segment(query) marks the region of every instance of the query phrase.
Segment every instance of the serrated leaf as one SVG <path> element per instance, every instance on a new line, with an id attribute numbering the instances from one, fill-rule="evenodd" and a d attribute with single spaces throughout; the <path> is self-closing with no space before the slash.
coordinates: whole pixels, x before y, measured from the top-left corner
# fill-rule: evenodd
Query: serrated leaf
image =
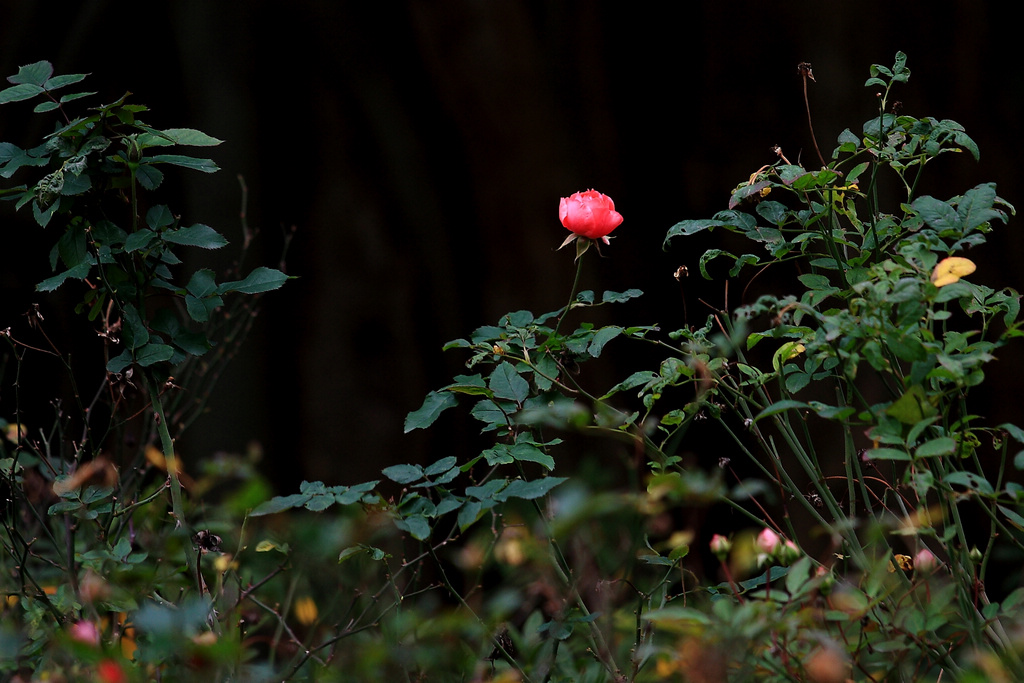
<path id="1" fill-rule="evenodd" d="M 405 484 L 418 481 L 424 477 L 424 471 L 420 466 L 408 464 L 399 464 L 382 469 L 382 474 L 389 479 L 399 484 Z"/>
<path id="2" fill-rule="evenodd" d="M 875 448 L 864 451 L 864 458 L 871 460 L 884 460 L 907 461 L 911 459 L 909 454 L 904 450 L 892 448 Z"/>
<path id="3" fill-rule="evenodd" d="M 912 207 L 929 226 L 937 230 L 959 230 L 961 226 L 961 220 L 956 210 L 947 203 L 927 195 L 918 198 L 913 202 Z"/>
<path id="4" fill-rule="evenodd" d="M 461 532 L 464 531 L 477 521 L 479 520 L 486 508 L 482 504 L 480 501 L 466 501 L 460 510 L 457 519 Z"/>
<path id="5" fill-rule="evenodd" d="M 518 498 L 528 500 L 539 498 L 545 495 L 557 486 L 568 479 L 564 477 L 545 477 L 545 478 L 529 481 L 518 479 L 511 482 L 494 497 L 499 501 L 503 501 L 509 498 Z"/>
<path id="6" fill-rule="evenodd" d="M 79 82 L 85 79 L 88 74 L 66 74 L 64 75 L 54 76 L 50 78 L 44 83 L 42 85 L 48 90 L 52 91 L 71 84 Z"/>
<path id="7" fill-rule="evenodd" d="M 82 92 L 72 93 L 64 95 L 59 99 L 61 104 L 97 94 L 97 91 L 84 91 Z"/>
<path id="8" fill-rule="evenodd" d="M 520 404 L 528 397 L 530 388 L 528 381 L 521 377 L 512 364 L 502 361 L 490 376 L 488 384 L 495 397 L 512 400 Z"/>
<path id="9" fill-rule="evenodd" d="M 130 234 L 125 241 L 124 250 L 129 253 L 135 251 L 146 248 L 156 237 L 157 232 L 144 228 Z"/>
<path id="10" fill-rule="evenodd" d="M 194 272 L 186 286 L 187 291 L 197 297 L 201 298 L 209 295 L 217 291 L 217 285 L 215 281 L 215 274 L 213 270 L 209 269 L 201 269 Z"/>
<path id="11" fill-rule="evenodd" d="M 997 218 L 1002 218 L 1002 213 L 992 207 L 996 199 L 995 183 L 987 183 L 976 186 L 964 194 L 957 207 L 957 211 L 965 230 L 972 230 Z"/>
<path id="12" fill-rule="evenodd" d="M 24 101 L 44 92 L 44 89 L 37 85 L 27 84 L 19 84 L 0 91 L 0 104 L 19 101 Z"/>
<path id="13" fill-rule="evenodd" d="M 156 155 L 151 157 L 147 157 L 146 161 L 151 164 L 166 163 L 207 173 L 213 173 L 220 169 L 212 160 L 179 155 Z"/>
<path id="14" fill-rule="evenodd" d="M 135 356 L 135 360 L 140 367 L 147 367 L 157 363 L 171 360 L 174 354 L 174 348 L 170 345 L 159 343 L 148 343 L 136 352 Z"/>
<path id="15" fill-rule="evenodd" d="M 424 517 L 420 516 L 413 516 L 407 518 L 395 520 L 395 526 L 401 530 L 406 531 L 416 539 L 422 541 L 428 539 L 430 535 L 430 528 L 428 520 Z"/>
<path id="16" fill-rule="evenodd" d="M 638 289 L 629 289 L 628 291 L 622 292 L 605 291 L 602 296 L 602 303 L 621 303 L 640 296 L 644 293 Z"/>
<path id="17" fill-rule="evenodd" d="M 426 468 L 423 472 L 424 476 L 431 477 L 447 472 L 456 465 L 458 459 L 454 456 L 447 456 L 437 461 Z"/>
<path id="18" fill-rule="evenodd" d="M 217 249 L 229 244 L 225 237 L 211 227 L 201 224 L 196 224 L 192 226 L 175 230 L 169 230 L 162 233 L 162 237 L 165 241 L 185 246 L 192 246 L 207 249 Z"/>
<path id="19" fill-rule="evenodd" d="M 303 507 L 310 498 L 310 494 L 292 494 L 287 496 L 278 496 L 270 500 L 260 504 L 249 513 L 250 517 L 274 514 L 290 509 Z"/>
<path id="20" fill-rule="evenodd" d="M 554 468 L 554 458 L 531 444 L 518 444 L 510 449 L 509 453 L 514 460 L 518 461 L 533 462 L 541 465 L 550 471 Z"/>
<path id="21" fill-rule="evenodd" d="M 175 220 L 174 215 L 167 206 L 162 204 L 151 207 L 147 212 L 146 217 L 146 224 L 155 231 L 173 224 Z"/>
<path id="22" fill-rule="evenodd" d="M 321 512 L 329 508 L 336 502 L 333 495 L 315 495 L 305 504 L 305 508 L 314 512 Z"/>
<path id="23" fill-rule="evenodd" d="M 605 345 L 612 339 L 620 335 L 623 331 L 622 327 L 613 326 L 609 326 L 601 329 L 595 334 L 587 350 L 592 357 L 599 357 Z"/>
<path id="24" fill-rule="evenodd" d="M 218 139 L 196 129 L 184 128 L 163 129 L 161 132 L 171 138 L 176 144 L 184 146 L 214 146 L 222 144 L 223 140 Z"/>
<path id="25" fill-rule="evenodd" d="M 122 353 L 108 361 L 106 368 L 107 371 L 114 374 L 119 374 L 132 363 L 132 359 L 131 352 L 125 348 Z"/>
<path id="26" fill-rule="evenodd" d="M 222 283 L 218 289 L 218 293 L 223 294 L 231 292 L 239 292 L 245 294 L 256 294 L 280 288 L 290 277 L 278 270 L 265 267 L 256 267 L 244 280 Z"/>
<path id="27" fill-rule="evenodd" d="M 21 66 L 17 74 L 11 76 L 7 79 L 10 83 L 17 84 L 32 84 L 38 86 L 42 86 L 53 75 L 53 65 L 48 61 L 42 60 L 31 64 Z"/>
<path id="28" fill-rule="evenodd" d="M 420 408 L 408 414 L 404 424 L 404 432 L 407 433 L 415 429 L 425 428 L 431 425 L 444 410 L 457 405 L 457 400 L 452 393 L 444 391 L 433 391 L 428 394 Z"/>
<path id="29" fill-rule="evenodd" d="M 85 261 L 57 275 L 42 281 L 36 285 L 36 290 L 40 292 L 47 292 L 54 291 L 68 279 L 83 279 L 87 277 L 92 267 L 91 261 Z"/>
<path id="30" fill-rule="evenodd" d="M 163 173 L 159 169 L 147 164 L 140 164 L 136 169 L 135 174 L 136 178 L 144 189 L 150 190 L 154 190 L 158 188 L 162 182 L 163 178 Z"/>
<path id="31" fill-rule="evenodd" d="M 217 308 L 223 305 L 223 299 L 219 296 L 208 296 L 200 298 L 188 293 L 185 298 L 186 310 L 190 318 L 196 322 L 207 322 Z"/>

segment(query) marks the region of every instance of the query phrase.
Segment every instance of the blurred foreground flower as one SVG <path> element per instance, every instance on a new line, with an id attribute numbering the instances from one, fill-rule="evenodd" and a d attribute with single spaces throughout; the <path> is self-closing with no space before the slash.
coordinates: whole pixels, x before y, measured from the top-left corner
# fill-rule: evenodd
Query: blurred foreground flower
<path id="1" fill-rule="evenodd" d="M 100 640 L 100 633 L 98 627 L 93 622 L 86 620 L 80 620 L 72 625 L 68 631 L 71 638 L 79 642 L 94 646 L 99 644 Z"/>
<path id="2" fill-rule="evenodd" d="M 294 607 L 294 615 L 301 624 L 308 626 L 315 622 L 318 617 L 318 609 L 314 600 L 310 597 L 306 596 L 296 600 Z"/>
<path id="3" fill-rule="evenodd" d="M 97 680 L 103 683 L 128 683 L 128 678 L 124 671 L 118 663 L 111 659 L 103 659 L 97 666 Z"/>
<path id="4" fill-rule="evenodd" d="M 614 209 L 614 203 L 611 198 L 594 190 L 582 191 L 560 200 L 559 215 L 562 225 L 573 233 L 563 243 L 560 248 L 565 246 L 578 237 L 589 239 L 600 239 L 606 244 L 611 244 L 608 235 L 622 223 L 624 217 Z"/>
<path id="5" fill-rule="evenodd" d="M 728 538 L 718 534 L 714 534 L 710 542 L 710 548 L 713 554 L 722 562 L 727 558 L 732 546 L 731 542 Z"/>

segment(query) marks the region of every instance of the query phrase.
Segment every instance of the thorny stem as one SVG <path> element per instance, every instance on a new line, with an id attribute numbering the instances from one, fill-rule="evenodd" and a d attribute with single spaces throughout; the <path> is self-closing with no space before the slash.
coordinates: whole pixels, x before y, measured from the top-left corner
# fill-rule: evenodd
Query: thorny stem
<path id="1" fill-rule="evenodd" d="M 182 500 L 182 488 L 178 473 L 178 461 L 174 451 L 174 446 L 165 415 L 160 393 L 157 388 L 157 382 L 152 372 L 146 372 L 146 380 L 155 417 L 157 431 L 159 436 L 167 470 L 170 480 L 170 486 L 172 510 L 176 526 L 189 531 Z M 189 539 L 184 543 L 187 569 L 190 576 L 194 578 L 199 592 L 203 592 L 202 580 L 199 571 L 198 553 L 193 544 L 189 532 Z"/>

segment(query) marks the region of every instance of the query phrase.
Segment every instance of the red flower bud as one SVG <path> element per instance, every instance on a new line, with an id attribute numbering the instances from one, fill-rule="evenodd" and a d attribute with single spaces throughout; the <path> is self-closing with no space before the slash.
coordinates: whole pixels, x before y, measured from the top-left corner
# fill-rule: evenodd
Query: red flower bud
<path id="1" fill-rule="evenodd" d="M 594 190 L 579 192 L 560 200 L 559 215 L 562 225 L 579 237 L 590 239 L 601 239 L 608 243 L 607 235 L 622 223 L 623 218 L 614 208 L 614 203 L 611 198 Z"/>

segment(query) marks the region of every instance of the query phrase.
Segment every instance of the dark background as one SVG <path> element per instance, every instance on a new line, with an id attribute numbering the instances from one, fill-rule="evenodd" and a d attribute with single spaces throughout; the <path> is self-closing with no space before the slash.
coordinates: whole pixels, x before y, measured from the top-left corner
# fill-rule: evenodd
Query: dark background
<path id="1" fill-rule="evenodd" d="M 428 461 L 471 446 L 474 425 L 447 414 L 432 433 L 402 434 L 404 415 L 461 369 L 463 357 L 440 347 L 511 310 L 549 311 L 564 305 L 574 273 L 571 250 L 554 251 L 567 233 L 557 220 L 558 197 L 592 187 L 612 196 L 625 219 L 603 259 L 587 257 L 583 289 L 644 289 L 645 297 L 613 311 L 618 323 L 681 326 L 685 318 L 673 270 L 685 263 L 695 274 L 698 257 L 720 234 L 660 249 L 665 231 L 679 219 L 708 217 L 725 206 L 731 189 L 775 156 L 768 149 L 778 143 L 790 160 L 815 166 L 796 64 L 811 61 L 816 79 L 809 92 L 819 146 L 827 157 L 841 131 L 875 116 L 873 90 L 863 88 L 871 62 L 891 65 L 898 49 L 908 53 L 911 81 L 896 92 L 906 114 L 958 120 L 981 147 L 981 162 L 951 154 L 929 166 L 924 190 L 943 199 L 995 180 L 1003 197 L 1020 206 L 1022 83 L 1019 26 L 1011 3 L 876 2 L 672 3 L 450 1 L 446 2 L 118 2 L 93 0 L 70 10 L 47 3 L 0 2 L 0 75 L 14 74 L 19 66 L 48 58 L 60 73 L 90 72 L 87 87 L 100 93 L 89 104 L 113 101 L 127 90 L 152 110 L 143 119 L 155 127 L 195 127 L 227 141 L 209 153 L 224 170 L 212 176 L 184 171 L 167 180 L 168 204 L 188 221 L 208 223 L 239 242 L 239 173 L 249 185 L 249 222 L 263 231 L 253 264 L 276 265 L 285 231 L 296 230 L 286 269 L 299 277 L 268 297 L 252 341 L 221 383 L 210 412 L 180 443 L 187 459 L 242 448 L 252 438 L 264 444 L 267 470 L 285 493 L 305 478 L 341 483 L 362 482 L 392 462 Z M 60 299 L 33 294 L 32 285 L 47 275 L 46 252 L 55 239 L 7 204 L 2 206 L 4 328 L 33 302 L 53 311 Z M 1020 230 L 1015 221 L 971 257 L 980 265 L 974 280 L 995 287 L 1019 287 Z M 0 107 L 0 140 L 28 145 L 50 130 L 18 103 Z M 1019 374 L 1008 350 L 995 374 L 993 415 L 1014 419 Z M 613 365 L 598 370 L 594 385 L 659 361 L 625 345 L 609 347 Z M 689 323 L 706 316 L 698 296 L 722 304 L 722 286 L 686 282 Z M 730 304 L 737 305 L 743 282 L 734 284 Z"/>

